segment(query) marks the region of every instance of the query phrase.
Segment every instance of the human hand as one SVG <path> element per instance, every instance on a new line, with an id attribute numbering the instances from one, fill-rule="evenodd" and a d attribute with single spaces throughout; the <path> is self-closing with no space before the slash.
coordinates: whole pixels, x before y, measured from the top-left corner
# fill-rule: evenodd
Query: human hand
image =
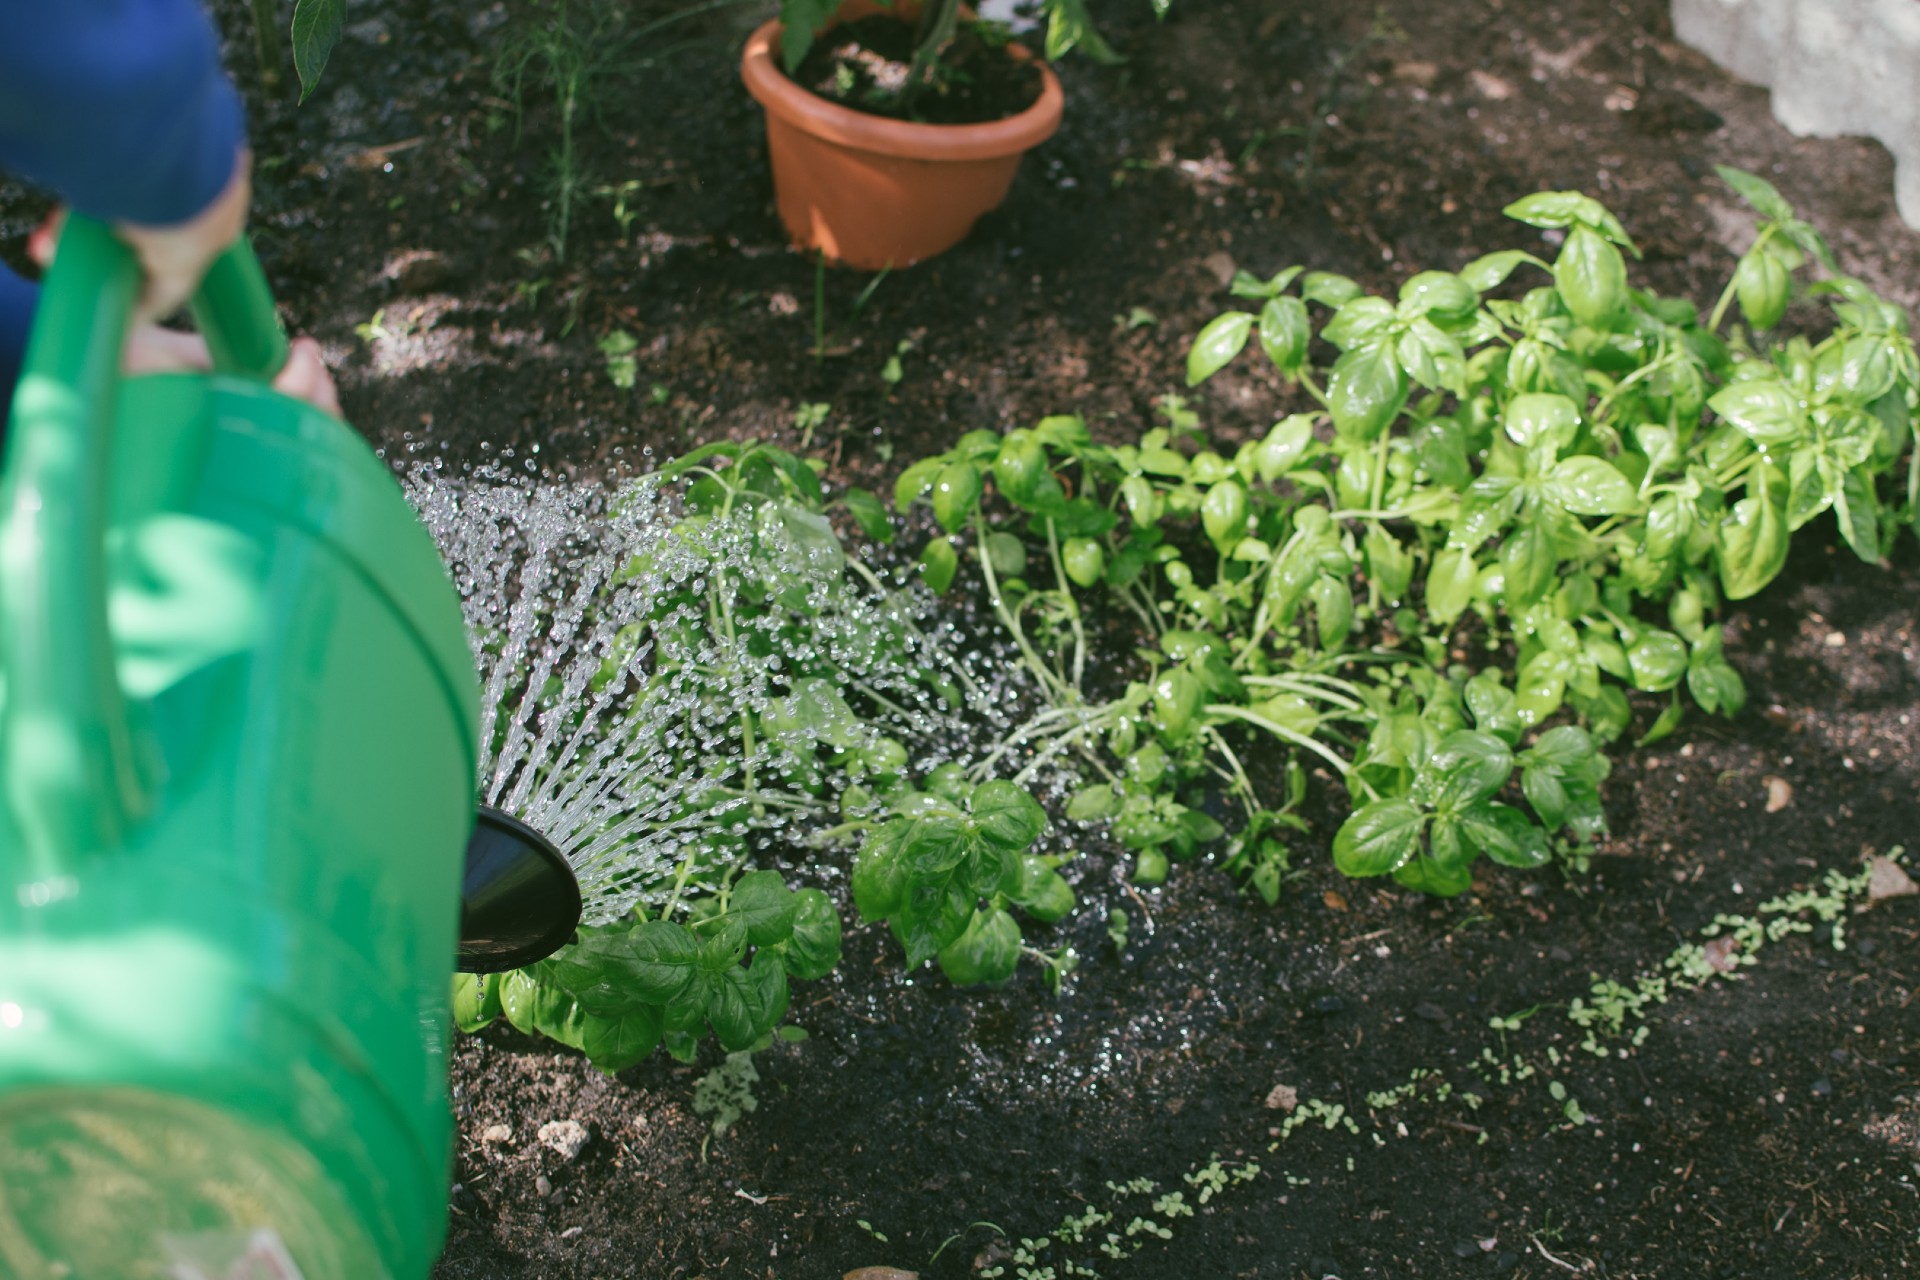
<path id="1" fill-rule="evenodd" d="M 148 323 L 130 328 L 123 352 L 122 371 L 129 375 L 181 371 L 203 371 L 211 369 L 211 357 L 205 340 L 198 335 L 168 330 Z M 282 394 L 299 399 L 335 417 L 341 417 L 337 391 L 318 343 L 310 337 L 297 337 L 290 342 L 287 361 L 273 381 L 273 388 Z"/>
<path id="2" fill-rule="evenodd" d="M 134 250 L 145 280 L 134 313 L 135 324 L 161 319 L 179 309 L 191 297 L 215 257 L 238 239 L 245 226 L 250 200 L 250 153 L 244 148 L 237 154 L 233 173 L 226 186 L 205 209 L 184 223 L 156 227 L 124 222 L 115 224 L 115 234 Z M 43 268 L 51 262 L 66 212 L 62 208 L 50 215 L 29 239 L 29 254 Z"/>

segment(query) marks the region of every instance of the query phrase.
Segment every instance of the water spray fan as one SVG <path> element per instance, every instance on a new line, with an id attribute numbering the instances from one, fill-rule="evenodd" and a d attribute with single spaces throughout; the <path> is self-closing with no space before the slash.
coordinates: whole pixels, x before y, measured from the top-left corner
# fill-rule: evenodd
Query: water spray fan
<path id="1" fill-rule="evenodd" d="M 565 862 L 538 833 L 502 815 L 473 815 L 479 700 L 461 610 L 432 541 L 383 464 L 344 424 L 265 385 L 287 355 L 263 276 L 243 244 L 218 260 L 193 303 L 219 372 L 120 378 L 119 355 L 140 278 L 131 256 L 103 226 L 72 217 L 49 273 L 15 404 L 0 495 L 0 1169 L 0 1275 L 26 1280 L 168 1277 L 174 1280 L 418 1280 L 441 1247 L 451 1136 L 446 1063 L 450 971 L 527 964 L 571 938 L 581 899 Z"/>

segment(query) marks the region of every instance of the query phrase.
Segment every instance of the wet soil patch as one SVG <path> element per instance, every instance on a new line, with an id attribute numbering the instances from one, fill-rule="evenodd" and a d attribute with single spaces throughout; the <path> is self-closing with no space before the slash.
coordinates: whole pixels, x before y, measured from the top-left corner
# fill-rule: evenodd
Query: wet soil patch
<path id="1" fill-rule="evenodd" d="M 852 109 L 889 118 L 936 124 L 971 124 L 998 121 L 1023 112 L 1038 99 L 1043 79 L 1034 63 L 1010 58 L 1004 44 L 984 38 L 979 25 L 963 25 L 939 60 L 930 84 L 907 100 L 900 97 L 909 83 L 916 34 L 914 26 L 883 15 L 840 25 L 822 34 L 794 74 L 795 81 L 815 94 Z"/>
<path id="2" fill-rule="evenodd" d="M 1894 1277 L 1920 1269 L 1920 910 L 1906 897 L 1846 920 L 1844 951 L 1819 931 L 1773 942 L 1742 975 L 1650 1009 L 1647 1040 L 1624 1057 L 1581 1055 L 1565 1009 L 1597 976 L 1629 982 L 1708 925 L 1915 836 L 1920 668 L 1913 542 L 1890 569 L 1859 564 L 1821 519 L 1800 538 L 1783 579 L 1728 614 L 1727 653 L 1749 682 L 1750 709 L 1621 756 L 1604 794 L 1614 830 L 1587 875 L 1488 873 L 1462 899 L 1441 903 L 1333 874 L 1325 853 L 1340 811 L 1326 782 L 1280 907 L 1260 908 L 1208 867 L 1179 867 L 1165 889 L 1134 893 L 1096 844 L 1075 866 L 1084 909 L 1036 943 L 1072 942 L 1087 960 L 1058 1000 L 1031 978 L 979 995 L 905 974 L 884 931 L 851 926 L 840 973 L 796 988 L 792 1019 L 812 1037 L 757 1056 L 756 1107 L 717 1138 L 691 1102 L 716 1053 L 687 1068 L 660 1056 L 614 1079 L 503 1029 L 457 1042 L 458 1166 L 442 1280 L 827 1278 L 881 1263 L 951 1280 L 1019 1264 L 1011 1248 L 1091 1208 L 1168 1228 L 1118 1262 L 1088 1246 L 1073 1259 L 1118 1277 Z M 298 109 L 257 92 L 244 5 L 224 0 L 230 60 L 251 93 L 259 171 L 258 245 L 293 326 L 320 336 L 340 372 L 347 415 L 396 465 L 504 462 L 587 476 L 640 467 L 712 437 L 770 437 L 825 457 L 833 480 L 875 485 L 966 431 L 1076 410 L 1107 440 L 1138 433 L 1171 390 L 1230 442 L 1302 404 L 1249 364 L 1184 392 L 1184 350 L 1239 266 L 1265 276 L 1295 261 L 1353 275 L 1375 292 L 1499 247 L 1551 248 L 1498 210 L 1532 189 L 1583 188 L 1612 205 L 1646 254 L 1635 281 L 1710 304 L 1753 225 L 1711 168 L 1723 162 L 1764 174 L 1831 238 L 1843 265 L 1911 306 L 1920 277 L 1920 240 L 1893 216 L 1890 159 L 1876 143 L 1793 139 L 1766 112 L 1766 98 L 1675 45 L 1658 0 L 1341 7 L 1260 0 L 1179 0 L 1160 24 L 1143 2 L 1100 11 L 1124 67 L 1066 62 L 1064 128 L 1029 158 L 1007 204 L 949 255 L 881 278 L 816 268 L 784 245 L 765 167 L 761 115 L 737 81 L 738 49 L 764 13 L 730 8 L 687 17 L 603 81 L 577 136 L 575 229 L 562 259 L 551 244 L 557 118 L 532 94 L 519 121 L 492 77 L 494 49 L 522 8 L 401 3 L 358 9 L 317 93 Z M 1503 1085 L 1482 1057 L 1551 1047 L 1568 1065 Z M 0 192 L 0 248 L 14 261 L 43 200 Z M 1343 1106 L 1362 1128 L 1286 1127 L 1283 1085 L 1301 1105 Z M 1261 1173 L 1200 1203 L 1190 1174 L 1215 1160 Z M 1369 1104 L 1419 1073 L 1448 1084 L 1449 1099 Z M 572 1119 L 590 1138 L 572 1160 L 539 1140 L 541 1126 Z M 633 338 L 629 380 L 601 346 L 618 333 Z M 1173 1218 L 1150 1202 L 1177 1188 L 1197 1213 Z M 1114 907 L 1132 917 L 1123 949 L 1107 933 Z"/>

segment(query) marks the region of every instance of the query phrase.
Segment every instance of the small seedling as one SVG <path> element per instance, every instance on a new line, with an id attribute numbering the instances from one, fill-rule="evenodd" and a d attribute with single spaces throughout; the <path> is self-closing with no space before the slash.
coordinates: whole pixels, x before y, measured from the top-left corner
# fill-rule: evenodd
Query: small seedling
<path id="1" fill-rule="evenodd" d="M 596 346 L 604 357 L 609 378 L 616 387 L 626 391 L 632 391 L 636 385 L 638 362 L 635 352 L 639 341 L 631 334 L 621 329 L 602 335 Z"/>

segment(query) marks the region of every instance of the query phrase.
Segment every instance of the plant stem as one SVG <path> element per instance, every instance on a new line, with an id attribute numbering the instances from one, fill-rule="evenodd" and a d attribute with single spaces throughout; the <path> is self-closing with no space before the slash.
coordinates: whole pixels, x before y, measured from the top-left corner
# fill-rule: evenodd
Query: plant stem
<path id="1" fill-rule="evenodd" d="M 1051 516 L 1047 518 L 1048 545 L 1058 590 L 1065 604 L 1074 640 L 1073 672 L 1072 683 L 1076 693 L 1083 687 L 1086 645 L 1079 607 L 1065 573 L 1055 522 Z"/>
<path id="2" fill-rule="evenodd" d="M 1052 701 L 1070 704 L 1077 702 L 1063 682 L 1041 661 L 1028 640 L 1014 613 L 1007 607 L 989 556 L 983 554 L 979 557 L 990 600 L 997 616 L 1013 637 L 1024 660 Z M 986 531 L 982 519 L 976 511 L 973 521 L 976 547 L 985 547 Z"/>
<path id="3" fill-rule="evenodd" d="M 282 69 L 276 37 L 278 26 L 276 0 L 252 0 L 252 13 L 258 68 L 263 87 L 277 91 L 282 77 Z"/>
<path id="4" fill-rule="evenodd" d="M 1351 767 L 1337 755 L 1313 738 L 1281 725 L 1248 709 L 1230 704 L 1209 704 L 1203 709 L 1207 714 L 1241 720 L 1263 729 L 1284 740 L 1312 751 L 1334 767 L 1344 780 L 1351 774 Z"/>

